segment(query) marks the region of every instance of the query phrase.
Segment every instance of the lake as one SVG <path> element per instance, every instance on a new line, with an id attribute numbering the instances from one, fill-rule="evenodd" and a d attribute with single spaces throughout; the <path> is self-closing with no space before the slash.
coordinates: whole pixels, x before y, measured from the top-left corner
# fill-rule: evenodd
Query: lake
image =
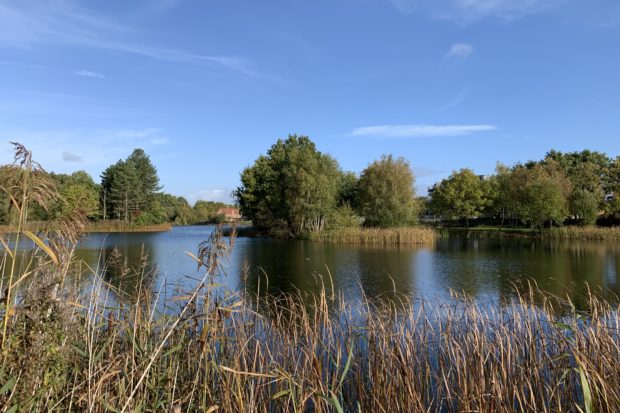
<path id="1" fill-rule="evenodd" d="M 497 300 L 511 296 L 517 283 L 532 280 L 549 293 L 569 296 L 579 304 L 587 293 L 587 286 L 613 300 L 619 294 L 620 244 L 588 241 L 556 241 L 522 238 L 482 239 L 443 238 L 428 246 L 386 247 L 324 244 L 303 241 L 256 238 L 237 238 L 231 257 L 223 265 L 226 275 L 220 280 L 229 290 L 268 291 L 272 293 L 300 291 L 309 293 L 319 291 L 322 281 L 329 288 L 332 282 L 336 291 L 348 299 L 355 300 L 365 294 L 371 300 L 394 292 L 427 299 L 448 298 L 451 290 L 464 292 L 481 300 Z M 101 262 L 110 259 L 115 248 L 125 257 L 129 266 L 138 267 L 145 255 L 148 266 L 158 269 L 153 281 L 155 289 L 165 289 L 167 295 L 175 294 L 175 288 L 189 290 L 204 271 L 197 271 L 196 263 L 186 252 L 196 253 L 198 244 L 207 239 L 214 227 L 208 226 L 175 227 L 170 232 L 154 233 L 91 234 L 79 244 L 76 254 L 94 268 Z M 124 280 L 127 275 L 120 264 L 111 265 L 105 276 L 112 283 L 131 293 L 132 283 Z"/>

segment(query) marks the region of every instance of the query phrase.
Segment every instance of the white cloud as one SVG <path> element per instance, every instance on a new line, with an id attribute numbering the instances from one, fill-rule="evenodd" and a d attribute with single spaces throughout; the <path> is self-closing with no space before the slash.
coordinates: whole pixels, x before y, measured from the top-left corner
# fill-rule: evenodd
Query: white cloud
<path id="1" fill-rule="evenodd" d="M 492 131 L 497 129 L 497 126 L 483 124 L 477 125 L 438 125 L 413 124 L 409 125 L 384 125 L 355 128 L 349 135 L 356 136 L 398 137 L 420 138 L 433 137 L 448 137 L 469 135 L 477 132 Z"/>
<path id="2" fill-rule="evenodd" d="M 466 59 L 468 57 L 475 51 L 473 45 L 466 43 L 454 43 L 445 55 L 446 58 Z"/>
<path id="3" fill-rule="evenodd" d="M 94 78 L 105 78 L 105 76 L 99 73 L 91 71 L 83 70 L 79 70 L 75 72 L 76 75 L 85 77 Z"/>
<path id="4" fill-rule="evenodd" d="M 458 21 L 465 22 L 471 22 L 487 18 L 497 18 L 507 20 L 512 20 L 535 14 L 542 13 L 553 9 L 568 0 L 387 0 L 391 3 L 400 11 L 404 13 L 412 13 L 417 12 L 425 14 L 437 19 Z"/>
<path id="5" fill-rule="evenodd" d="M 192 204 L 199 200 L 228 203 L 232 205 L 233 201 L 231 194 L 233 190 L 225 188 L 216 188 L 214 189 L 206 189 L 200 190 L 196 192 L 188 197 L 188 202 Z"/>
<path id="6" fill-rule="evenodd" d="M 144 57 L 163 61 L 221 67 L 236 71 L 249 76 L 257 76 L 245 59 L 231 56 L 208 55 L 177 49 L 163 48 L 124 40 L 131 37 L 133 30 L 112 21 L 107 17 L 78 6 L 73 1 L 51 2 L 39 2 L 27 0 L 9 4 L 0 4 L 0 47 L 27 48 L 38 45 L 81 46 L 137 55 Z"/>

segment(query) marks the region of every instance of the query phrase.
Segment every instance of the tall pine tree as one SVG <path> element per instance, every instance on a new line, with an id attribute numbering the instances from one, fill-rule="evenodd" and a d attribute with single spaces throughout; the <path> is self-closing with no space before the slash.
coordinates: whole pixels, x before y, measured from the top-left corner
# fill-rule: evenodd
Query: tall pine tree
<path id="1" fill-rule="evenodd" d="M 155 195 L 161 188 L 156 168 L 152 164 L 148 155 L 141 149 L 135 149 L 126 160 L 120 160 L 106 169 L 101 176 L 101 192 L 100 197 L 105 217 L 127 221 L 132 221 L 149 210 Z"/>

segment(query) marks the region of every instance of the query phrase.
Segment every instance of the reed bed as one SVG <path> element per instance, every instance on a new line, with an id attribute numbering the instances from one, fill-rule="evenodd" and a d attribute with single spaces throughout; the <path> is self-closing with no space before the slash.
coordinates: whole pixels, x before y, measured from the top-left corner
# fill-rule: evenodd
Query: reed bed
<path id="1" fill-rule="evenodd" d="M 223 239 L 220 230 L 192 256 L 204 270 L 204 279 L 196 281 L 196 288 L 166 298 L 153 290 L 144 269 L 129 270 L 124 276 L 141 280 L 131 298 L 115 294 L 113 288 L 97 276 L 86 290 L 66 275 L 78 263 L 57 266 L 43 250 L 28 271 L 32 272 L 11 311 L 1 314 L 9 322 L 3 341 L 0 374 L 0 411 L 78 411 L 329 412 L 367 412 L 424 411 L 453 412 L 614 412 L 620 409 L 620 309 L 590 294 L 585 312 L 577 312 L 571 303 L 530 288 L 504 303 L 480 303 L 460 295 L 440 302 L 398 297 L 382 300 L 364 298 L 358 302 L 348 302 L 325 286 L 318 295 L 291 294 L 265 297 L 251 292 L 229 293 L 217 290 L 218 264 L 232 247 L 232 240 Z"/>
<path id="2" fill-rule="evenodd" d="M 334 230 L 328 230 L 316 233 L 311 233 L 309 236 L 312 241 L 319 242 L 348 244 L 364 244 L 387 245 L 404 245 L 425 244 L 434 242 L 437 236 L 436 231 L 429 227 L 402 227 L 398 228 L 346 228 Z"/>
<path id="3" fill-rule="evenodd" d="M 122 221 L 110 220 L 105 221 L 86 222 L 82 232 L 97 233 L 120 232 L 163 232 L 170 231 L 172 227 L 171 223 L 166 223 L 154 225 L 136 225 Z M 35 233 L 43 231 L 54 230 L 53 222 L 28 222 L 23 225 L 21 231 L 26 230 Z M 18 230 L 16 225 L 0 225 L 0 234 L 7 234 L 14 233 Z"/>
<path id="4" fill-rule="evenodd" d="M 544 232 L 542 236 L 553 239 L 574 240 L 591 240 L 614 241 L 620 241 L 620 227 L 606 227 L 588 226 L 584 227 L 572 226 L 566 226 L 562 227 L 556 227 Z"/>
<path id="5" fill-rule="evenodd" d="M 164 232 L 172 230 L 172 225 L 168 223 L 149 225 L 138 225 L 119 220 L 107 220 L 105 221 L 89 222 L 85 228 L 85 232 L 97 233 L 100 232 L 104 233 L 113 232 Z"/>

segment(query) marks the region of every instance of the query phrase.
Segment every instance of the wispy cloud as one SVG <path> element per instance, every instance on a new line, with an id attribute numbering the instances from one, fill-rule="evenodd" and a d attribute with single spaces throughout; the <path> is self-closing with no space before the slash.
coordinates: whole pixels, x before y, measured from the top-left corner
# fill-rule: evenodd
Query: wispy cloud
<path id="1" fill-rule="evenodd" d="M 104 168 L 120 159 L 127 157 L 134 148 L 141 147 L 148 151 L 159 152 L 158 148 L 170 140 L 163 130 L 156 128 L 139 129 L 45 130 L 14 130 L 10 131 L 0 130 L 0 163 L 10 162 L 10 148 L 4 144 L 10 141 L 17 141 L 23 144 L 33 152 L 34 158 L 49 170 L 61 172 L 73 169 L 67 164 L 73 162 L 82 162 L 88 167 L 90 172 L 96 175 Z"/>
<path id="2" fill-rule="evenodd" d="M 47 67 L 46 66 L 35 64 L 23 62 L 0 60 L 0 65 L 5 66 L 13 66 L 29 68 L 36 69 L 44 69 Z"/>
<path id="3" fill-rule="evenodd" d="M 77 70 L 79 71 L 75 71 L 74 73 L 79 76 L 93 78 L 97 78 L 101 79 L 106 77 L 105 76 L 99 73 L 91 71 L 85 70 Z"/>
<path id="4" fill-rule="evenodd" d="M 447 110 L 459 105 L 465 101 L 466 93 L 467 91 L 465 87 L 463 87 L 456 96 L 453 97 L 450 101 L 440 108 L 440 110 Z"/>
<path id="5" fill-rule="evenodd" d="M 422 13 L 437 19 L 458 21 L 465 22 L 471 22 L 487 18 L 498 18 L 506 20 L 512 20 L 535 14 L 542 13 L 553 9 L 568 0 L 387 0 L 391 3 L 399 10 L 404 13 Z"/>
<path id="6" fill-rule="evenodd" d="M 384 125 L 355 128 L 349 135 L 356 136 L 396 137 L 415 138 L 444 137 L 448 137 L 469 135 L 478 132 L 492 131 L 498 128 L 493 125 L 482 124 L 474 125 L 437 125 L 415 124 L 409 125 Z"/>
<path id="7" fill-rule="evenodd" d="M 82 157 L 76 154 L 70 152 L 64 151 L 66 152 L 62 152 L 62 160 L 66 162 L 82 162 Z"/>
<path id="8" fill-rule="evenodd" d="M 164 48 L 126 40 L 135 34 L 134 30 L 117 23 L 107 17 L 93 12 L 77 5 L 71 1 L 46 3 L 24 0 L 9 4 L 0 4 L 0 47 L 27 48 L 39 45 L 75 46 L 101 49 L 137 55 L 147 58 L 171 62 L 208 66 L 218 66 L 239 72 L 249 76 L 258 76 L 247 60 L 234 56 L 208 55 L 180 49 Z"/>
<path id="9" fill-rule="evenodd" d="M 231 195 L 232 191 L 231 189 L 223 188 L 216 188 L 214 189 L 203 189 L 196 192 L 192 194 L 188 197 L 188 201 L 192 204 L 199 200 L 218 202 L 229 203 L 234 203 Z"/>
<path id="10" fill-rule="evenodd" d="M 474 51 L 474 46 L 470 44 L 466 43 L 454 43 L 451 47 L 447 53 L 445 54 L 445 58 L 465 59 L 469 57 Z"/>

